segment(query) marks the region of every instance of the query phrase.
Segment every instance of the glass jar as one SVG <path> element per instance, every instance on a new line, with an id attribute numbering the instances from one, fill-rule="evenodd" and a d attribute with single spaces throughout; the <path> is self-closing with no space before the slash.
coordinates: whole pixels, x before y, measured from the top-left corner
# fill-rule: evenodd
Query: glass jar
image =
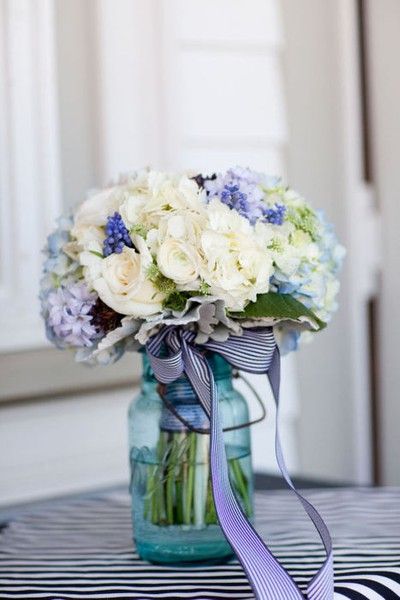
<path id="1" fill-rule="evenodd" d="M 195 429 L 208 429 L 208 423 L 188 379 L 183 375 L 174 382 L 164 387 L 162 393 L 166 403 L 161 398 L 158 386 L 146 354 L 143 352 L 143 374 L 140 392 L 131 405 L 129 411 L 129 435 L 131 479 L 132 513 L 135 545 L 141 558 L 150 562 L 177 564 L 199 562 L 214 563 L 228 560 L 233 553 L 218 524 L 212 494 L 209 467 L 209 434 L 194 432 L 181 423 L 182 418 Z M 253 477 L 251 464 L 250 427 L 243 427 L 224 432 L 224 440 L 227 453 L 231 482 L 237 498 L 246 514 L 251 518 L 253 511 Z M 207 357 L 216 381 L 223 428 L 237 427 L 249 422 L 249 414 L 246 400 L 232 385 L 232 368 L 221 356 L 210 353 Z M 172 413 L 166 402 L 173 408 Z"/>

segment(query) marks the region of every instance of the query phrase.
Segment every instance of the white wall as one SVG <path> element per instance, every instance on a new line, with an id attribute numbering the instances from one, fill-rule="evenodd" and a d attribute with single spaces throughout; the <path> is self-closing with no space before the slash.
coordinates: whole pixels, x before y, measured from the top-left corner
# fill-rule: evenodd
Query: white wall
<path id="1" fill-rule="evenodd" d="M 135 391 L 133 387 L 109 392 L 100 392 L 74 397 L 55 397 L 46 401 L 3 406 L 0 411 L 0 504 L 4 505 L 77 492 L 127 482 L 128 477 L 127 409 Z"/>

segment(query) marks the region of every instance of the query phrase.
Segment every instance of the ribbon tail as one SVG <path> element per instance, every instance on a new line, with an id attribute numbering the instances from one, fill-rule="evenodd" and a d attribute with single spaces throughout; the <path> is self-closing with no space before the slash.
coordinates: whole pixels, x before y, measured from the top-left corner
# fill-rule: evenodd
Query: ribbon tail
<path id="1" fill-rule="evenodd" d="M 248 520 L 235 496 L 230 483 L 227 458 L 224 442 L 217 391 L 212 371 L 206 359 L 198 352 L 191 348 L 186 348 L 185 370 L 205 410 L 210 409 L 210 466 L 213 496 L 219 522 L 226 538 L 232 547 L 246 574 L 257 600 L 305 600 L 303 595 L 290 576 L 275 558 Z"/>
<path id="2" fill-rule="evenodd" d="M 276 421 L 275 452 L 278 465 L 283 476 L 288 485 L 297 496 L 315 527 L 320 537 L 326 551 L 327 557 L 320 569 L 310 581 L 307 588 L 307 600 L 332 600 L 334 596 L 333 557 L 332 541 L 327 527 L 321 516 L 312 504 L 297 491 L 289 475 L 285 462 L 282 449 L 279 431 L 279 408 L 280 386 L 280 355 L 278 347 L 276 346 L 268 372 L 268 376 L 276 405 Z"/>

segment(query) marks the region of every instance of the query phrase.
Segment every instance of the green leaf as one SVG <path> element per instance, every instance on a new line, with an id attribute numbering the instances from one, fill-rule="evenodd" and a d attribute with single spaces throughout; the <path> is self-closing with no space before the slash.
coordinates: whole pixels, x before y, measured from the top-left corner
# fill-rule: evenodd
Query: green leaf
<path id="1" fill-rule="evenodd" d="M 148 231 L 148 230 L 144 225 L 137 223 L 130 229 L 129 233 L 131 236 L 136 234 L 144 238 L 146 238 Z"/>
<path id="2" fill-rule="evenodd" d="M 174 281 L 164 276 L 160 271 L 158 267 L 154 262 L 147 268 L 147 277 L 155 286 L 160 292 L 167 294 L 172 294 L 175 290 L 176 286 Z"/>
<path id="3" fill-rule="evenodd" d="M 191 295 L 189 292 L 183 292 L 173 291 L 163 303 L 164 308 L 171 309 L 169 310 L 180 312 L 185 308 L 186 302 Z"/>
<path id="4" fill-rule="evenodd" d="M 258 295 L 256 302 L 249 303 L 242 312 L 231 313 L 231 316 L 238 319 L 244 318 L 253 319 L 268 317 L 275 319 L 283 319 L 298 320 L 304 317 L 308 319 L 320 330 L 327 325 L 321 320 L 310 310 L 297 300 L 288 294 L 281 294 L 274 292 Z"/>
<path id="5" fill-rule="evenodd" d="M 103 258 L 104 258 L 102 254 L 99 252 L 92 250 L 89 251 L 89 252 L 98 257 Z"/>

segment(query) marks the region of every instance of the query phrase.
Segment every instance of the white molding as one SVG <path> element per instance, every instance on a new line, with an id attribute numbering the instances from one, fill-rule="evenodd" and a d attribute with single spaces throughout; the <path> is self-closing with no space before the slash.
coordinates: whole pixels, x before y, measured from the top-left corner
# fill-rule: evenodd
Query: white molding
<path id="1" fill-rule="evenodd" d="M 15 350 L 29 346 L 41 346 L 44 340 L 37 301 L 38 287 L 42 257 L 40 252 L 54 217 L 60 212 L 61 207 L 58 136 L 57 93 L 56 87 L 53 2 L 49 0 L 7 0 L 3 5 L 2 19 L 3 47 L 2 68 L 5 72 L 6 85 L 0 90 L 0 104 L 4 121 L 8 124 L 1 138 L 0 157 L 3 168 L 1 175 L 1 196 L 3 221 L 1 234 L 5 239 L 0 268 L 5 275 L 0 296 L 0 309 L 4 320 L 0 341 L 0 351 Z"/>
<path id="2" fill-rule="evenodd" d="M 347 226 L 349 233 L 347 240 L 348 297 L 346 301 L 349 307 L 351 328 L 349 339 L 349 354 L 352 373 L 349 395 L 352 401 L 353 419 L 355 478 L 358 483 L 371 483 L 372 469 L 370 389 L 370 372 L 368 336 L 367 303 L 377 288 L 378 282 L 377 275 L 381 259 L 381 241 L 380 220 L 373 203 L 374 189 L 364 182 L 362 171 L 361 95 L 359 71 L 358 38 L 358 24 L 355 4 L 344 0 L 340 0 L 337 7 L 338 29 L 339 88 L 341 92 L 340 120 L 341 134 L 340 156 L 344 177 L 345 206 Z"/>
<path id="3" fill-rule="evenodd" d="M 282 371 L 280 397 L 279 429 L 286 465 L 290 473 L 299 474 L 301 470 L 298 448 L 298 422 L 300 406 L 300 400 L 297 385 L 296 357 L 292 354 L 282 358 Z M 249 381 L 263 400 L 266 407 L 266 416 L 265 420 L 251 427 L 252 461 L 254 470 L 257 472 L 280 473 L 276 460 L 275 452 L 276 414 L 275 404 L 270 387 L 265 375 L 256 375 L 243 373 L 244 377 Z M 234 379 L 234 385 L 244 396 L 248 402 L 252 420 L 260 416 L 260 408 L 254 397 L 245 383 L 239 379 Z"/>
<path id="4" fill-rule="evenodd" d="M 107 0 L 98 0 L 95 7 L 94 21 L 96 25 L 97 51 L 98 59 L 97 68 L 99 116 L 98 120 L 99 168 L 101 178 L 105 182 L 120 173 L 148 165 L 157 166 L 160 161 L 161 152 L 159 103 L 158 96 L 158 56 L 157 52 L 158 2 L 154 0 L 120 0 L 114 3 Z"/>
<path id="5" fill-rule="evenodd" d="M 127 415 L 128 407 L 137 390 L 132 387 L 120 390 L 99 392 L 83 396 L 54 398 L 51 402 L 7 405 L 1 408 L 0 433 L 0 505 L 7 505 L 120 484 L 128 483 L 128 453 L 127 434 L 128 430 Z"/>
<path id="6" fill-rule="evenodd" d="M 250 40 L 246 41 L 226 40 L 207 40 L 194 39 L 190 40 L 179 40 L 178 45 L 179 49 L 185 51 L 196 51 L 210 53 L 231 53 L 249 55 L 260 55 L 279 54 L 282 48 L 282 43 L 277 43 L 276 41 L 256 42 Z"/>
<path id="7" fill-rule="evenodd" d="M 345 0 L 334 2 L 319 2 L 315 0 L 299 3 L 283 0 L 287 42 L 286 70 L 289 110 L 290 142 L 288 146 L 289 174 L 293 185 L 302 191 L 306 197 L 326 211 L 327 218 L 335 223 L 340 239 L 347 249 L 341 281 L 342 290 L 339 296 L 339 310 L 326 332 L 321 333 L 309 347 L 304 346 L 298 357 L 302 402 L 299 425 L 303 475 L 367 483 L 372 482 L 370 392 L 367 307 L 368 300 L 376 289 L 380 257 L 380 219 L 373 202 L 374 190 L 363 182 L 361 135 L 361 108 L 356 3 Z"/>
<path id="8" fill-rule="evenodd" d="M 383 485 L 400 485 L 400 470 L 399 466 L 400 446 L 399 426 L 400 420 L 400 408 L 399 397 L 400 381 L 399 356 L 400 322 L 398 311 L 400 288 L 400 272 L 399 268 L 400 246 L 399 226 L 400 218 L 400 181 L 398 176 L 400 148 L 400 122 L 398 116 L 398 108 L 400 96 L 400 81 L 398 63 L 400 51 L 400 40 L 398 33 L 400 18 L 400 3 L 396 0 L 388 0 L 384 2 L 366 1 L 366 18 L 368 51 L 371 133 L 373 152 L 373 176 L 376 183 L 378 203 L 382 221 L 382 241 L 384 260 L 382 261 L 378 305 L 378 379 L 379 392 L 378 439 L 380 443 L 381 476 Z"/>

